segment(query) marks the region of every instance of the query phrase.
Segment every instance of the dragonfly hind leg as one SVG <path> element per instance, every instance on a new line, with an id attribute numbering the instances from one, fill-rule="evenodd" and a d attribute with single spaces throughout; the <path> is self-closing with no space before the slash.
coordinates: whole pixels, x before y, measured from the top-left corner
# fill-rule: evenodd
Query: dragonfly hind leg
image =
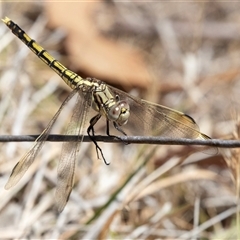
<path id="1" fill-rule="evenodd" d="M 102 115 L 98 114 L 95 116 L 90 120 L 90 124 L 87 130 L 87 133 L 89 137 L 94 144 L 96 148 L 97 156 L 98 159 L 100 159 L 99 155 L 99 151 L 101 155 L 103 160 L 106 165 L 107 165 L 111 164 L 107 162 L 103 154 L 102 150 L 99 146 L 97 142 L 94 138 L 95 137 L 94 126 L 101 117 L 101 116 Z"/>

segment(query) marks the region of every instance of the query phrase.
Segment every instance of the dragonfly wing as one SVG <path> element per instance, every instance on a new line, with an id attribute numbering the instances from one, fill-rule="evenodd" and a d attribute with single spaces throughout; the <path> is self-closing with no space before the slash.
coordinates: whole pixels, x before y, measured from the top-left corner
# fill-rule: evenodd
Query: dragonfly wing
<path id="1" fill-rule="evenodd" d="M 119 96 L 120 100 L 126 100 L 130 107 L 130 116 L 127 124 L 121 128 L 129 134 L 148 136 L 159 136 L 177 138 L 192 138 L 194 139 L 199 138 L 204 139 L 209 138 L 200 132 L 198 126 L 194 120 L 189 116 L 173 109 L 168 108 L 164 106 L 156 104 L 134 97 L 122 91 L 112 87 L 110 87 L 114 94 Z"/>
<path id="2" fill-rule="evenodd" d="M 144 119 L 147 119 L 147 122 L 145 122 L 145 129 L 144 127 L 145 132 L 149 132 L 155 136 L 161 136 L 177 138 L 193 138 L 193 139 L 197 138 L 202 134 L 199 132 L 199 128 L 195 121 L 189 116 L 185 114 L 175 110 L 168 108 L 164 106 L 151 103 L 147 102 L 148 101 L 141 100 L 141 106 L 145 109 L 144 113 Z M 133 119 L 139 117 L 133 109 Z M 132 109 L 137 108 L 135 105 Z"/>
<path id="3" fill-rule="evenodd" d="M 12 171 L 7 183 L 6 182 L 5 189 L 9 189 L 17 184 L 19 181 L 23 176 L 33 162 L 38 152 L 39 152 L 45 141 L 47 136 L 47 132 L 46 131 L 46 135 L 45 132 L 41 135 L 41 141 L 36 140 L 35 144 L 32 147 L 20 160 L 15 166 Z"/>
<path id="4" fill-rule="evenodd" d="M 75 95 L 76 91 L 73 91 L 63 103 L 48 125 L 38 138 L 36 140 L 34 144 L 31 148 L 20 160 L 15 166 L 13 169 L 9 179 L 5 186 L 5 189 L 8 189 L 16 185 L 23 176 L 33 162 L 36 156 L 42 147 L 46 140 L 54 124 L 62 110 L 62 109 L 73 96 Z"/>
<path id="5" fill-rule="evenodd" d="M 75 107 L 74 112 L 67 128 L 67 135 L 74 135 L 79 136 L 79 140 L 75 142 L 64 142 L 62 148 L 60 159 L 58 166 L 58 175 L 56 193 L 56 199 L 58 211 L 61 212 L 64 208 L 67 202 L 73 186 L 74 182 L 74 177 L 76 161 L 76 156 L 83 138 L 83 130 L 86 121 L 87 115 L 91 106 L 92 94 L 93 93 L 89 92 L 83 96 L 83 95 L 78 94 L 77 101 Z"/>

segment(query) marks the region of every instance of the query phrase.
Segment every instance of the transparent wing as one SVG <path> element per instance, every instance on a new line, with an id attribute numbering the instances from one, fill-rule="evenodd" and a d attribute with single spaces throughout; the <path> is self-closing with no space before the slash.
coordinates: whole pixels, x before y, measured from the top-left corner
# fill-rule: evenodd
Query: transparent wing
<path id="1" fill-rule="evenodd" d="M 75 142 L 64 142 L 62 148 L 61 156 L 58 165 L 58 176 L 56 192 L 56 200 L 58 211 L 61 212 L 64 208 L 67 202 L 73 186 L 74 182 L 74 177 L 76 161 L 76 156 L 83 138 L 83 131 L 89 109 L 91 108 L 92 94 L 91 92 L 85 92 L 87 93 L 81 96 L 79 92 L 73 114 L 67 128 L 67 135 L 74 135 L 79 136 L 79 140 Z"/>
<path id="2" fill-rule="evenodd" d="M 20 160 L 15 166 L 13 169 L 8 181 L 5 186 L 5 189 L 8 189 L 16 185 L 18 182 L 23 176 L 33 162 L 36 156 L 42 147 L 46 140 L 54 124 L 57 119 L 63 108 L 77 92 L 77 90 L 73 90 L 67 98 L 62 104 L 61 106 L 48 125 L 38 138 L 36 140 L 34 144 L 31 148 Z"/>
<path id="3" fill-rule="evenodd" d="M 162 136 L 167 137 L 178 138 L 209 139 L 209 137 L 199 131 L 199 128 L 195 121 L 189 116 L 185 114 L 175 110 L 168 108 L 164 106 L 152 103 L 146 101 L 132 96 L 124 92 L 113 87 L 109 86 L 115 95 L 118 95 L 120 99 L 126 100 L 130 107 L 130 116 L 128 121 L 126 125 L 122 126 L 122 129 L 129 135 L 157 136 Z"/>

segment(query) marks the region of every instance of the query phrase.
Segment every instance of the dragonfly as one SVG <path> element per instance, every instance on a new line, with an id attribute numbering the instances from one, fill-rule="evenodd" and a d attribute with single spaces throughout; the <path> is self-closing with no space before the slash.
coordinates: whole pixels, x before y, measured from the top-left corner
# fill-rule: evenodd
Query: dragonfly
<path id="1" fill-rule="evenodd" d="M 73 187 L 74 181 L 74 175 L 77 158 L 77 152 L 83 139 L 83 132 L 86 120 L 91 108 L 96 114 L 90 119 L 87 131 L 88 136 L 95 145 L 99 157 L 98 151 L 106 163 L 103 153 L 94 137 L 94 125 L 103 117 L 106 121 L 106 134 L 110 136 L 109 126 L 110 122 L 118 132 L 124 135 L 132 134 L 142 136 L 160 136 L 174 138 L 205 139 L 211 138 L 200 132 L 199 128 L 193 118 L 183 113 L 170 108 L 143 100 L 111 86 L 95 78 L 83 78 L 64 66 L 34 40 L 29 36 L 15 23 L 7 17 L 2 20 L 6 25 L 32 52 L 61 77 L 64 81 L 72 90 L 72 91 L 62 104 L 57 112 L 44 130 L 35 141 L 33 145 L 14 167 L 8 181 L 5 186 L 6 190 L 16 185 L 26 172 L 36 157 L 50 133 L 53 126 L 59 115 L 66 104 L 76 95 L 77 99 L 73 114 L 69 123 L 66 134 L 78 136 L 78 141 L 72 142 L 63 142 L 57 173 L 56 200 L 56 205 L 59 212 L 63 210 L 67 202 Z"/>

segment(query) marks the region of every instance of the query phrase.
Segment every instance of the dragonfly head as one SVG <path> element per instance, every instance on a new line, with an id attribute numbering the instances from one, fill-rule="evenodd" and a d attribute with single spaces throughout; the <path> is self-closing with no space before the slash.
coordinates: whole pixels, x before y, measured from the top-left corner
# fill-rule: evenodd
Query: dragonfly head
<path id="1" fill-rule="evenodd" d="M 127 122 L 130 115 L 130 109 L 129 105 L 126 101 L 122 100 L 113 105 L 109 110 L 108 115 L 108 119 L 115 122 L 120 126 L 125 125 Z"/>

